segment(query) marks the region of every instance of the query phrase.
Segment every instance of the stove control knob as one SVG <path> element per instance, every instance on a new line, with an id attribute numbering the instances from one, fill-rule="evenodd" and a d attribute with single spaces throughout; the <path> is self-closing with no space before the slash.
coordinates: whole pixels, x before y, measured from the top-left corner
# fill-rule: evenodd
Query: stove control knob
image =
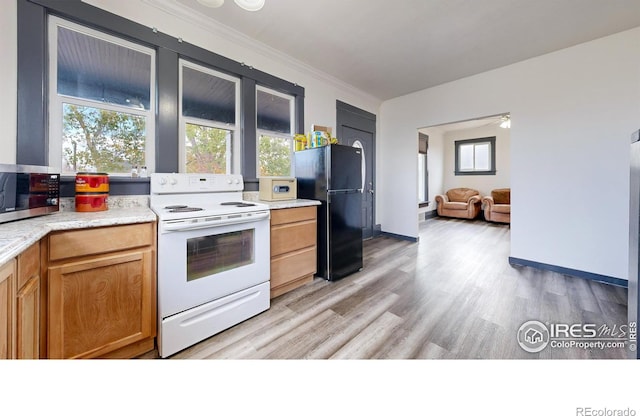
<path id="1" fill-rule="evenodd" d="M 160 177 L 159 180 L 160 185 L 166 185 L 167 181 L 168 180 L 164 177 Z"/>
<path id="2" fill-rule="evenodd" d="M 227 182 L 228 184 L 232 184 L 232 180 L 230 179 L 228 179 Z"/>
<path id="3" fill-rule="evenodd" d="M 171 178 L 170 183 L 172 185 L 176 185 L 177 183 L 177 179 L 175 178 Z"/>
<path id="4" fill-rule="evenodd" d="M 239 179 L 235 179 L 235 184 L 239 184 L 240 183 Z"/>

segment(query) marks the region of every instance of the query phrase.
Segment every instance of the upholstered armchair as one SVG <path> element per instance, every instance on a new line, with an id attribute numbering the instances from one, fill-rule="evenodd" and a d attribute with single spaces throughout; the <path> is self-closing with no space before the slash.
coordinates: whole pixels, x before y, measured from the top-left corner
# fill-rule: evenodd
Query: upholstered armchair
<path id="1" fill-rule="evenodd" d="M 493 189 L 490 196 L 486 196 L 482 198 L 484 209 L 484 214 L 485 220 L 489 221 L 505 223 L 510 223 L 510 188 Z"/>
<path id="2" fill-rule="evenodd" d="M 481 208 L 481 197 L 478 191 L 470 188 L 454 188 L 447 191 L 445 195 L 436 195 L 435 199 L 437 203 L 437 212 L 439 216 L 469 219 L 474 219 L 479 215 Z"/>

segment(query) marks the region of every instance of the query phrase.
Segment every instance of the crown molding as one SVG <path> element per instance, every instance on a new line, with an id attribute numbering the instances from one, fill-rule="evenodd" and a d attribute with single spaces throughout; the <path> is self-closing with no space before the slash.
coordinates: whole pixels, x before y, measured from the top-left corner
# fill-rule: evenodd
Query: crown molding
<path id="1" fill-rule="evenodd" d="M 319 81 L 330 83 L 340 90 L 345 90 L 366 100 L 370 100 L 382 103 L 382 100 L 334 77 L 283 52 L 254 39 L 236 30 L 202 14 L 192 9 L 182 6 L 175 1 L 167 0 L 140 0 L 141 2 L 181 20 L 186 24 L 197 26 L 201 29 L 243 47 L 264 57 L 279 61 L 301 72 L 307 73 Z M 289 81 L 296 82 L 294 79 Z"/>

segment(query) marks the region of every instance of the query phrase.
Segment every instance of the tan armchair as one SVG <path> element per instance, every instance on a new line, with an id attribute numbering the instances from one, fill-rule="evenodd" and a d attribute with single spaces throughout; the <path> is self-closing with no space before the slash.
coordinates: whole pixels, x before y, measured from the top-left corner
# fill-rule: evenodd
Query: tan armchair
<path id="1" fill-rule="evenodd" d="M 479 215 L 481 208 L 481 197 L 478 191 L 470 188 L 454 188 L 447 191 L 445 195 L 436 195 L 435 199 L 437 203 L 437 212 L 439 216 L 469 219 L 474 219 Z"/>
<path id="2" fill-rule="evenodd" d="M 484 216 L 487 221 L 506 223 L 510 223 L 510 188 L 493 189 L 490 196 L 485 196 L 482 200 L 484 207 Z"/>

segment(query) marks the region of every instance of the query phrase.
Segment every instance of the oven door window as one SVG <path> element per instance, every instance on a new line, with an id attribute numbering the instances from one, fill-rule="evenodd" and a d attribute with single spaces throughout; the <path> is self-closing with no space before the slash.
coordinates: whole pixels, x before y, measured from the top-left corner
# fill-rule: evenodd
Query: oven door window
<path id="1" fill-rule="evenodd" d="M 191 238 L 187 240 L 187 281 L 192 281 L 226 271 L 254 263 L 254 229 L 239 231 L 201 237 Z"/>

